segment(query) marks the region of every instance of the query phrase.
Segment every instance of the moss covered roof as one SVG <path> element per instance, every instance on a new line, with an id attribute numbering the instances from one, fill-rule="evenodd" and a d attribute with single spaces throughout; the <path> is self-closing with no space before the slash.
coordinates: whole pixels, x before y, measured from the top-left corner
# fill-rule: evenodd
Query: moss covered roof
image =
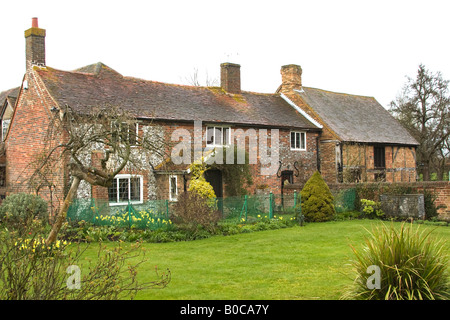
<path id="1" fill-rule="evenodd" d="M 303 87 L 301 91 L 296 92 L 317 114 L 328 127 L 332 130 L 344 141 L 350 142 L 365 143 L 399 144 L 410 145 L 418 145 L 418 143 L 400 123 L 380 104 L 372 97 L 354 95 L 334 92 L 313 88 Z"/>
<path id="2" fill-rule="evenodd" d="M 114 105 L 119 106 L 134 113 L 136 117 L 181 121 L 189 121 L 200 120 L 204 122 L 229 123 L 256 126 L 285 127 L 318 130 L 318 128 L 290 106 L 279 94 L 263 94 L 243 91 L 240 95 L 229 94 L 220 88 L 214 87 L 205 87 L 171 84 L 128 77 L 123 76 L 116 71 L 101 63 L 97 63 L 72 71 L 64 71 L 46 67 L 37 67 L 33 70 L 39 75 L 50 93 L 60 106 L 69 105 L 80 112 L 87 111 L 93 106 Z"/>

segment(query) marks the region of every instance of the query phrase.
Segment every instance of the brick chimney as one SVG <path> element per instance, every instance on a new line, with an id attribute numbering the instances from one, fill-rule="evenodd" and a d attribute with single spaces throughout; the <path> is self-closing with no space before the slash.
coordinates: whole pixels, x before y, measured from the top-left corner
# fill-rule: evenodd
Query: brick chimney
<path id="1" fill-rule="evenodd" d="M 38 18 L 32 18 L 32 24 L 31 28 L 25 31 L 26 47 L 26 70 L 28 71 L 32 65 L 40 65 L 45 66 L 45 42 L 46 30 L 39 28 L 38 23 Z"/>
<path id="2" fill-rule="evenodd" d="M 241 93 L 240 69 L 240 65 L 231 63 L 223 63 L 219 66 L 221 66 L 221 87 L 226 91 L 230 93 L 237 94 Z"/>
<path id="3" fill-rule="evenodd" d="M 282 84 L 281 87 L 284 92 L 291 91 L 294 89 L 301 89 L 302 85 L 302 80 L 301 78 L 302 74 L 302 70 L 300 66 L 295 64 L 291 64 L 289 65 L 285 65 L 281 67 Z"/>

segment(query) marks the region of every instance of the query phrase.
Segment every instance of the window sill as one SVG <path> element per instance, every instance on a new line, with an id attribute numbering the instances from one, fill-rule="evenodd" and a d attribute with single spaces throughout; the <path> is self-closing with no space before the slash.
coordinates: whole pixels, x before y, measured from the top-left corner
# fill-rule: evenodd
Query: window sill
<path id="1" fill-rule="evenodd" d="M 143 201 L 131 201 L 129 202 L 109 202 L 109 204 L 110 208 L 112 206 L 127 206 L 129 204 L 143 204 Z"/>
<path id="2" fill-rule="evenodd" d="M 225 145 L 218 145 L 212 144 L 208 144 L 207 143 L 206 148 L 209 148 L 213 149 L 211 148 L 221 147 L 219 148 L 225 147 L 227 148 L 231 146 L 229 144 Z"/>

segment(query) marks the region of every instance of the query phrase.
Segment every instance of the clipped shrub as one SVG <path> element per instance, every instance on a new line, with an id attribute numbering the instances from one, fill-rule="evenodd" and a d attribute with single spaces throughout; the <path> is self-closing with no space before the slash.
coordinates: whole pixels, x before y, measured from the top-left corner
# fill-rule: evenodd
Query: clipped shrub
<path id="1" fill-rule="evenodd" d="M 5 198 L 0 206 L 0 220 L 15 228 L 21 227 L 30 222 L 30 220 L 37 219 L 47 223 L 48 218 L 47 203 L 43 199 L 36 195 L 23 193 L 11 194 Z"/>
<path id="2" fill-rule="evenodd" d="M 352 247 L 356 257 L 353 266 L 357 275 L 354 283 L 341 298 L 346 299 L 379 300 L 423 300 L 450 299 L 450 285 L 448 275 L 448 257 L 445 252 L 445 242 L 430 237 L 431 231 L 424 231 L 420 232 L 418 227 L 414 229 L 413 223 L 408 226 L 404 223 L 397 229 L 393 224 L 389 226 L 383 225 L 374 229 L 366 241 L 366 245 L 360 250 Z"/>
<path id="3" fill-rule="evenodd" d="M 334 199 L 332 194 L 328 186 L 318 171 L 316 171 L 306 183 L 301 192 L 301 207 L 303 216 L 305 217 L 305 221 L 314 222 L 322 222 L 331 220 L 335 214 Z"/>
<path id="4" fill-rule="evenodd" d="M 203 174 L 206 170 L 206 166 L 202 159 L 202 162 L 200 163 L 195 162 L 191 164 L 190 168 L 192 175 L 192 179 L 189 185 L 188 192 L 195 193 L 205 198 L 212 199 L 216 197 L 214 190 L 210 183 L 207 182 Z"/>

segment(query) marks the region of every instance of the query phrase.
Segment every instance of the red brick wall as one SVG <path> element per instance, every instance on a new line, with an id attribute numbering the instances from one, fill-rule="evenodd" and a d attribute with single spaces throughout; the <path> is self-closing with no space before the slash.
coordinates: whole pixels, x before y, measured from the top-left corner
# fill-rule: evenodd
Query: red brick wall
<path id="1" fill-rule="evenodd" d="M 306 151 L 290 150 L 290 130 L 283 129 L 279 129 L 279 159 L 282 163 L 281 170 L 290 170 L 294 171 L 294 183 L 299 183 L 307 181 L 312 174 L 317 170 L 317 141 L 318 133 L 312 133 L 310 132 L 306 134 L 307 146 Z M 257 164 L 252 164 L 251 169 L 253 173 L 253 185 L 248 192 L 255 193 L 257 188 L 261 188 L 267 185 L 273 193 L 281 193 L 281 181 L 277 174 L 265 175 L 261 174 L 261 170 L 262 166 L 259 160 L 259 152 L 257 152 L 258 156 L 258 160 Z M 192 124 L 166 123 L 158 123 L 158 125 L 163 125 L 166 133 L 166 137 L 170 138 L 175 129 L 185 129 L 190 132 L 193 143 L 194 127 Z M 249 129 L 254 129 L 257 135 L 261 129 L 236 126 L 232 125 L 230 129 L 235 130 L 242 129 L 245 133 Z M 203 123 L 202 137 L 205 137 L 206 131 L 206 127 Z M 246 144 L 246 151 L 250 152 L 249 147 L 250 143 L 247 139 Z M 206 142 L 203 138 L 202 148 L 206 148 Z M 298 177 L 294 165 L 295 161 L 298 169 Z M 276 172 L 280 163 L 275 163 Z M 270 137 L 267 142 L 269 148 L 271 147 L 270 142 Z M 268 136 L 272 132 L 268 128 L 267 132 Z M 172 147 L 179 142 L 171 142 Z M 268 167 L 267 164 L 262 167 Z"/>
<path id="2" fill-rule="evenodd" d="M 307 146 L 306 151 L 298 151 L 290 149 L 290 130 L 279 129 L 279 159 L 283 163 L 280 170 L 290 170 L 294 171 L 294 183 L 305 183 L 309 178 L 317 169 L 317 147 L 316 145 L 318 133 L 306 133 Z M 248 190 L 250 194 L 255 194 L 257 189 L 265 188 L 267 192 L 271 191 L 277 194 L 281 193 L 281 178 L 277 177 L 277 171 L 279 167 L 278 160 L 274 165 L 275 170 L 273 174 L 269 175 L 265 175 L 261 174 L 261 165 L 259 156 L 257 164 L 251 164 L 251 168 L 253 180 L 253 184 Z M 174 131 L 178 129 L 185 129 L 190 135 L 192 145 L 194 142 L 194 124 L 190 123 L 168 122 L 158 121 L 151 124 L 154 126 L 159 126 L 163 128 L 166 142 L 166 154 L 170 156 L 173 147 L 177 145 L 181 140 L 171 141 L 171 137 Z M 188 169 L 189 164 L 185 164 L 175 165 L 165 160 L 162 165 L 154 167 L 158 170 L 165 170 L 169 172 L 173 171 L 177 176 L 177 182 L 179 193 L 183 192 L 184 186 L 184 180 L 183 175 L 175 172 L 176 171 Z M 169 179 L 168 174 L 156 174 L 155 178 L 157 186 L 156 195 L 156 199 L 168 199 L 169 195 Z M 154 182 L 149 180 L 149 172 L 150 168 L 145 168 L 139 172 L 130 172 L 126 170 L 120 173 L 133 173 L 143 175 L 144 191 L 144 201 L 149 200 L 149 192 L 150 184 Z M 98 197 L 102 199 L 107 199 L 107 188 L 96 186 L 92 188 L 92 197 Z M 202 125 L 202 148 L 206 148 L 206 141 L 204 138 L 206 134 L 206 124 Z M 234 130 L 242 129 L 245 133 L 250 128 L 235 126 L 230 126 Z M 139 127 L 140 134 L 143 134 L 145 123 L 141 123 Z M 246 145 L 246 151 L 249 152 L 250 143 L 247 138 Z M 194 154 L 191 149 L 191 161 L 194 161 Z M 270 143 L 270 139 L 267 139 L 268 147 L 271 147 Z M 298 173 L 294 167 L 295 161 L 298 169 Z M 225 187 L 224 185 L 224 196 L 226 196 Z M 258 134 L 258 127 L 254 131 Z M 267 130 L 268 135 L 271 130 Z M 226 163 L 226 159 L 222 160 Z"/>
<path id="3" fill-rule="evenodd" d="M 384 186 L 388 187 L 389 186 L 393 187 L 395 186 L 407 188 L 408 187 L 412 188 L 412 192 L 417 193 L 423 193 L 424 188 L 437 196 L 435 203 L 436 207 L 442 205 L 443 207 L 438 210 L 440 220 L 441 219 L 450 220 L 450 182 L 446 181 L 427 181 L 425 182 L 407 182 L 385 183 L 377 183 L 376 185 L 381 188 Z M 329 184 L 330 189 L 337 190 L 343 190 L 356 187 L 359 185 L 351 182 L 347 184 Z M 298 190 L 301 190 L 301 186 L 298 186 Z"/>
<path id="4" fill-rule="evenodd" d="M 413 184 L 418 192 L 420 192 L 426 189 L 433 192 L 437 197 L 435 204 L 437 206 L 443 206 L 443 208 L 438 209 L 439 217 L 443 219 L 450 220 L 450 182 L 442 181 L 431 181 L 427 182 L 418 182 Z"/>
<path id="5" fill-rule="evenodd" d="M 6 164 L 7 162 L 6 174 L 7 194 L 21 192 L 34 193 L 38 192 L 40 196 L 49 201 L 50 206 L 50 212 L 53 213 L 59 208 L 60 203 L 63 199 L 65 187 L 65 174 L 63 162 L 65 160 L 59 157 L 58 153 L 54 153 L 55 158 L 60 162 L 49 167 L 45 175 L 37 179 L 31 180 L 36 168 L 36 161 L 45 153 L 48 148 L 61 142 L 62 137 L 59 136 L 55 139 L 49 139 L 48 131 L 53 115 L 50 110 L 55 104 L 51 97 L 47 93 L 39 79 L 35 78 L 33 72 L 29 72 L 26 76 L 28 83 L 28 89 L 22 91 L 19 96 L 9 132 L 6 142 Z M 51 184 L 52 188 L 45 186 L 45 184 Z"/>

